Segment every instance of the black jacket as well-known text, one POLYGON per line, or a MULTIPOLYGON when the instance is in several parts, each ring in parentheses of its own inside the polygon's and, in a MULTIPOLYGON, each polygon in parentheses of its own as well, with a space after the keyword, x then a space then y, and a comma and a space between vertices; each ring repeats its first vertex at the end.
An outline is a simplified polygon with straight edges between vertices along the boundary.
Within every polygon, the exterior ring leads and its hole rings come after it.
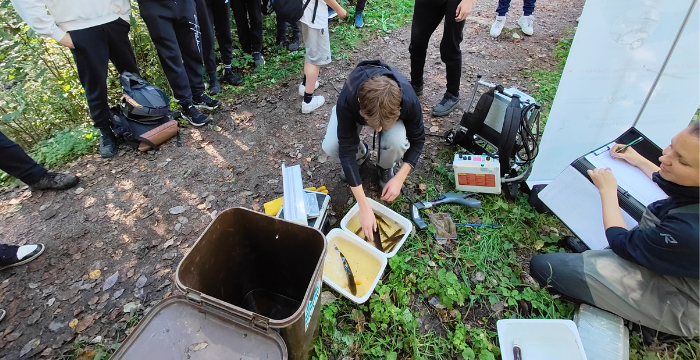
POLYGON ((700 279, 700 259, 698 255, 700 247, 700 215, 696 212, 681 212, 669 213, 671 210, 693 204, 698 204, 700 191, 698 187, 685 187, 663 179, 659 174, 655 173, 652 179, 670 196, 666 199, 657 201, 649 205, 648 209, 660 220, 660 224, 655 227, 645 229, 637 228, 629 230, 619 227, 611 227, 606 230, 606 236, 612 250, 619 256, 653 271, 666 275, 686 277, 700 279))
POLYGON ((386 75, 397 81, 402 91, 401 110, 399 120, 403 121, 410 146, 404 155, 403 161, 415 168, 425 141, 425 134, 422 117, 421 105, 412 87, 405 77, 396 70, 379 60, 362 61, 349 75, 337 100, 336 112, 338 123, 337 133, 339 142, 339 157, 348 182, 351 187, 355 187, 361 185, 361 179, 359 175, 359 168, 356 161, 356 155, 360 140, 357 131, 357 124, 366 125, 366 121, 360 114, 360 108, 358 99, 360 86, 368 79, 375 76, 386 75))

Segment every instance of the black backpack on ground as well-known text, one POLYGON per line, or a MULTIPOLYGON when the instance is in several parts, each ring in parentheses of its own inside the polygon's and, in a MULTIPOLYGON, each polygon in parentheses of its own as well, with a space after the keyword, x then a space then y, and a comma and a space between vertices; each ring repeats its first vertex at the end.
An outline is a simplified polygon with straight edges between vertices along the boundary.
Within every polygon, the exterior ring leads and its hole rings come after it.
POLYGON ((120 81, 123 88, 122 108, 124 116, 134 121, 146 124, 151 124, 160 123, 163 117, 169 113, 170 109, 170 101, 167 95, 157 86, 150 83, 138 75, 125 71, 120 76, 120 81))
MULTIPOLYGON (((272 4, 275 12, 277 16, 283 19, 287 22, 293 24, 300 20, 303 15, 305 10, 309 5, 312 0, 274 0, 272 4)), ((316 12, 318 6, 318 2, 323 0, 314 0, 315 2, 312 22, 315 20, 316 12)))
POLYGON ((113 132, 117 138, 122 140, 128 145, 134 149, 142 151, 155 150, 159 149, 158 145, 162 143, 173 136, 176 136, 177 146, 182 147, 177 124, 169 112, 158 119, 147 124, 128 118, 124 115, 125 110, 120 106, 116 106, 111 108, 112 115, 110 121, 113 132))

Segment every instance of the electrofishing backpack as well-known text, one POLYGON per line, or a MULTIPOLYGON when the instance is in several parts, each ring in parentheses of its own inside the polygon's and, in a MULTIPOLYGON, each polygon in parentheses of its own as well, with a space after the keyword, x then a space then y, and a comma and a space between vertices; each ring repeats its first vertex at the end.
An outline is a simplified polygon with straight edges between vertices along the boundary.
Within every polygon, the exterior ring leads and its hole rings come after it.
POLYGON ((135 121, 125 116, 124 111, 120 105, 111 108, 111 116, 110 121, 113 132, 117 138, 122 140, 128 145, 134 149, 140 151, 159 150, 159 145, 171 138, 175 136, 177 139, 176 143, 178 147, 182 146, 179 135, 178 124, 169 113, 160 117, 157 121, 146 123, 135 121))
MULTIPOLYGON (((312 0, 274 0, 272 4, 275 12, 279 18, 283 19, 287 22, 293 24, 300 20, 309 4, 312 0)), ((316 12, 318 6, 318 2, 323 0, 314 0, 315 2, 312 22, 315 20, 316 12)))
POLYGON ((170 101, 167 95, 157 86, 150 83, 138 75, 126 71, 121 74, 120 79, 123 89, 122 108, 124 116, 132 120, 145 124, 151 124, 160 123, 163 117, 169 113, 170 109, 170 101))

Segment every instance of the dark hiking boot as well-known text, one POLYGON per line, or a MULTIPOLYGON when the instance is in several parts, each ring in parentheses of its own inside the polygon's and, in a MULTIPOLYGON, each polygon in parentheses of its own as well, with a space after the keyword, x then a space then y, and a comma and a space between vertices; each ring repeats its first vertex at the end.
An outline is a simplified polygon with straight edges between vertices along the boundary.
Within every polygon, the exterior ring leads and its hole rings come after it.
POLYGON ((211 95, 215 95, 221 92, 221 86, 218 80, 217 79, 216 74, 214 74, 209 76, 209 94, 211 95))
POLYGON ((103 158, 109 158, 115 155, 117 145, 116 144, 116 138, 110 129, 109 133, 103 132, 100 138, 99 153, 103 158))
POLYGON ((34 245, 12 246, 6 246, 0 254, 0 270, 25 264, 35 259, 44 252, 45 248, 43 244, 38 244, 34 245))
POLYGON ((235 74, 231 68, 225 68, 224 71, 223 78, 222 76, 221 81, 222 83, 231 85, 236 86, 240 85, 242 82, 242 78, 236 74, 235 74))
POLYGON ((259 52, 254 52, 253 51, 252 56, 254 60, 255 67, 257 67, 261 66, 265 64, 265 61, 263 55, 259 52))
POLYGON ((290 43, 289 42, 288 49, 290 51, 295 51, 299 50, 300 44, 300 39, 297 35, 297 37, 294 37, 290 43))
POLYGON ((79 182, 79 178, 75 175, 70 173, 65 173, 47 172, 39 181, 33 184, 29 185, 30 189, 35 190, 63 190, 68 189, 74 186, 79 182))
POLYGON ((459 103, 459 97, 455 96, 448 92, 446 92, 442 100, 434 107, 432 111, 432 115, 438 117, 445 116, 452 112, 452 111, 458 107, 459 103))
POLYGON ((204 93, 193 97, 192 101, 194 106, 199 109, 214 110, 218 108, 221 104, 221 101, 213 99, 205 94, 204 93))
POLYGON ((411 84, 412 87, 417 96, 421 96, 423 95, 423 91, 424 89, 423 85, 417 86, 411 84))

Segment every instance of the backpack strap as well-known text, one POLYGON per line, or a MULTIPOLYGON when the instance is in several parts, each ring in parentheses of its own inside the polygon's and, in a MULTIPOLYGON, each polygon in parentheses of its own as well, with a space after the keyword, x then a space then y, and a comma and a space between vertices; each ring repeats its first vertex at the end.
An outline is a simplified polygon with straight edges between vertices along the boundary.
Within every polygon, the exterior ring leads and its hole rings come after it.
POLYGON ((319 0, 315 0, 315 4, 313 12, 312 21, 313 24, 315 21, 316 14, 317 12, 318 4, 319 0))
MULTIPOLYGON (((158 151, 159 149, 159 147, 149 140, 143 137, 139 136, 135 138, 136 139, 147 144, 148 145, 153 149, 151 150, 158 151)), ((178 135, 179 137, 179 134, 178 135)))

